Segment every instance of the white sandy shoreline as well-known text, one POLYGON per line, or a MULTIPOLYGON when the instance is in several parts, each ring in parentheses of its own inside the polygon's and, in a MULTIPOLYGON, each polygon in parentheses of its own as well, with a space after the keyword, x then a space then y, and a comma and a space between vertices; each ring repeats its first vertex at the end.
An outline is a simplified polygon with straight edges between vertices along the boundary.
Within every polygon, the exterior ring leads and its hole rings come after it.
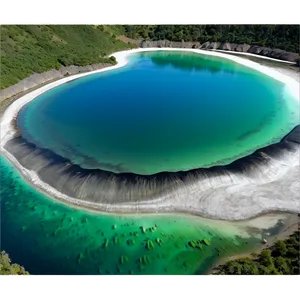
POLYGON ((225 50, 216 49, 212 49, 209 51, 214 51, 224 53, 229 53, 238 55, 242 55, 247 56, 254 57, 262 59, 271 60, 269 61, 274 61, 282 63, 285 63, 289 65, 294 65, 297 63, 293 62, 287 61, 273 58, 265 56, 252 53, 244 52, 235 51, 225 50))
POLYGON ((23 106, 41 94, 48 90, 72 80, 92 74, 103 72, 125 66, 128 61, 128 56, 133 53, 153 51, 186 51, 225 58, 257 70, 285 84, 288 91, 299 101, 299 84, 293 78, 257 63, 243 58, 216 52, 193 49, 159 48, 144 48, 118 52, 111 55, 117 58, 118 65, 61 79, 46 85, 21 97, 11 104, 4 113, 0 124, 1 136, 1 150, 10 161, 20 170, 24 177, 44 191, 65 202, 97 210, 107 211, 140 212, 161 212, 188 211, 208 217, 233 220, 247 219, 264 212, 277 211, 299 212, 299 198, 296 194, 298 190, 291 191, 292 195, 283 195, 276 193, 276 187, 283 189, 282 185, 277 181, 283 182, 291 189, 300 182, 296 179, 299 174, 299 150, 279 162, 275 160, 269 170, 264 170, 267 179, 262 181, 260 185, 255 182, 249 182, 249 179, 241 178, 230 179, 222 178, 218 181, 211 183, 192 184, 184 191, 172 191, 166 196, 159 197, 138 203, 126 203, 119 205, 100 204, 73 198, 61 193, 40 179, 35 172, 22 167, 15 157, 3 148, 6 142, 15 135, 15 129, 12 121, 23 106), (286 201, 279 200, 282 196, 292 198, 286 201), (261 195, 263 192, 263 196, 255 197, 255 193, 261 195), (253 197, 254 200, 249 202, 249 198, 253 197), (185 197, 184 206, 181 202, 185 197), (268 194, 271 199, 265 199, 268 194), (286 179, 281 180, 282 176, 286 179))

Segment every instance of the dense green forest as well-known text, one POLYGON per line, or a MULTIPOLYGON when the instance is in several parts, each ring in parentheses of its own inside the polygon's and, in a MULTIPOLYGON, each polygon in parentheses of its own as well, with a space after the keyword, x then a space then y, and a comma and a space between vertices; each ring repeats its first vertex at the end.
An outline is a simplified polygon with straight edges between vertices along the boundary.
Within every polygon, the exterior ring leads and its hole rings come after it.
POLYGON ((269 249, 264 250, 258 254, 254 255, 254 259, 247 258, 230 261, 223 265, 219 267, 217 274, 222 275, 292 275, 299 275, 300 273, 299 264, 300 266, 300 249, 299 236, 300 232, 297 231, 287 239, 283 241, 279 240, 269 249))
POLYGON ((0 252, 0 275, 29 275, 29 273, 21 266, 15 263, 11 263, 11 260, 8 255, 5 251, 1 251, 3 252, 0 252))
POLYGON ((109 26, 101 25, 97 26, 87 25, 1 25, 1 89, 12 85, 36 72, 43 72, 55 68, 59 68, 63 65, 86 65, 99 62, 108 62, 115 63, 115 61, 104 57, 113 52, 134 47, 134 45, 130 45, 116 39, 116 36, 124 34, 124 29, 121 25, 109 26))
POLYGON ((245 43, 251 45, 255 45, 264 46, 272 48, 277 48, 292 52, 299 53, 299 43, 300 25, 124 25, 125 33, 129 38, 136 38, 156 40, 161 40, 166 39, 172 41, 179 41, 183 40, 188 41, 198 41, 202 43, 209 41, 214 42, 245 43))
POLYGON ((110 53, 121 50, 135 47, 135 45, 129 44, 115 38, 122 35, 135 39, 146 39, 157 40, 166 39, 174 41, 198 41, 202 43, 208 41, 213 41, 250 44, 270 47, 298 53, 299 49, 299 30, 300 26, 296 25, 93 25, 2 25, 0 29, 1 45, 1 62, 0 66, 1 76, 1 89, 12 85, 36 72, 42 72, 65 65, 85 65, 100 62, 108 62, 115 63, 115 61, 106 57, 110 53))

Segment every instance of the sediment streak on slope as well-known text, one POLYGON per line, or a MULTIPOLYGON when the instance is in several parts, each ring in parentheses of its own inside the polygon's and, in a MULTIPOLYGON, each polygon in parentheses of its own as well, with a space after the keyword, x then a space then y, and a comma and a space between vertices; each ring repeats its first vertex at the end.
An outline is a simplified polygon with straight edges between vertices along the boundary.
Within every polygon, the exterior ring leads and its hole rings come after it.
POLYGON ((84 170, 72 165, 64 158, 59 158, 57 164, 49 163, 49 153, 45 153, 46 149, 37 149, 17 137, 14 121, 20 109, 27 103, 33 100, 39 95, 52 88, 64 83, 93 73, 102 72, 126 65, 128 56, 132 53, 144 51, 157 51, 161 50, 176 51, 188 51, 208 55, 223 57, 257 70, 266 74, 284 83, 286 87, 286 91, 299 101, 299 84, 293 79, 272 69, 242 58, 214 52, 210 52, 194 49, 180 49, 148 48, 125 51, 113 54, 119 63, 115 66, 83 74, 76 75, 61 79, 38 89, 18 99, 6 110, 1 121, 1 150, 10 159, 26 178, 43 190, 54 196, 66 202, 90 208, 108 211, 129 212, 143 211, 148 212, 165 211, 163 212, 177 211, 188 212, 214 218, 235 220, 249 218, 264 212, 273 211, 288 211, 299 212, 299 176, 299 158, 300 152, 299 141, 285 141, 275 149, 271 147, 248 157, 239 160, 228 166, 194 170, 181 173, 163 173, 153 176, 146 176, 117 175, 99 170, 87 175, 84 170))

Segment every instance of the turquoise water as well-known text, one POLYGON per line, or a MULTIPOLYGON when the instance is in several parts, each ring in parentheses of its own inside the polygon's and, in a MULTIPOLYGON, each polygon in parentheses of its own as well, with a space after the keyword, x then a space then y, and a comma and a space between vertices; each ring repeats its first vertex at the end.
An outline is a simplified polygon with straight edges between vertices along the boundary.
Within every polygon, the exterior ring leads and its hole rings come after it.
POLYGON ((241 231, 234 223, 201 219, 197 217, 171 214, 161 215, 115 215, 94 213, 76 209, 55 201, 40 193, 24 181, 16 170, 1 155, 1 199, 1 239, 0 247, 9 253, 12 260, 21 264, 32 274, 192 274, 205 274, 217 260, 225 256, 247 251, 259 245, 260 239, 245 228, 241 231))
MULTIPOLYGON (((298 104, 286 94, 283 85, 257 72, 223 59, 176 52, 153 52, 133 55, 127 67, 84 77, 58 87, 42 95, 22 109, 18 122, 25 137, 40 146, 45 147, 88 168, 99 168, 116 172, 128 172, 147 174, 163 171, 185 170, 191 168, 227 162, 262 145, 278 139, 299 123, 298 104)), ((270 228, 269 232, 263 231, 234 222, 217 221, 178 214, 119 215, 90 212, 63 204, 39 192, 25 181, 18 172, 4 157, 0 156, 1 174, 0 180, 1 248, 9 253, 13 261, 22 264, 32 274, 206 274, 220 258, 251 250, 259 246, 262 237, 276 232, 277 228, 270 228)))
POLYGON ((51 150, 84 168, 98 168, 118 173, 128 172, 139 174, 151 174, 163 171, 177 171, 230 163, 231 161, 251 153, 258 148, 279 140, 299 123, 299 105, 285 91, 283 84, 254 70, 225 59, 185 52, 175 52, 161 51, 134 54, 130 58, 130 62, 126 67, 91 75, 75 80, 44 93, 21 110, 18 121, 23 136, 37 145, 51 150))

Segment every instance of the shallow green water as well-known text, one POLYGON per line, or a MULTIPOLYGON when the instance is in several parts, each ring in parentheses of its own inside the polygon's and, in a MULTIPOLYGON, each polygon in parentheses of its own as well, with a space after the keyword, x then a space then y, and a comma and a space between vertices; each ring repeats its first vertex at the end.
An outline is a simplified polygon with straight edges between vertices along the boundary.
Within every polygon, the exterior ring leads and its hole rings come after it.
POLYGON ((72 208, 48 198, 35 190, 22 179, 19 173, 1 156, 1 248, 7 251, 13 260, 23 265, 33 274, 202 274, 211 268, 212 264, 221 257, 241 252, 258 245, 259 241, 254 235, 250 236, 252 230, 240 229, 233 223, 209 220, 182 215, 115 215, 94 213, 72 208), (203 239, 207 240, 210 245, 206 245, 203 239))
POLYGON ((185 52, 158 51, 134 54, 130 58, 130 62, 126 67, 106 72, 90 75, 68 83, 46 92, 21 110, 18 123, 22 130, 22 135, 38 146, 49 149, 60 155, 85 168, 98 168, 118 173, 128 172, 139 174, 151 174, 163 171, 177 171, 230 163, 234 160, 251 153, 257 149, 279 140, 299 123, 299 105, 287 92, 283 84, 259 72, 226 59, 185 52))

